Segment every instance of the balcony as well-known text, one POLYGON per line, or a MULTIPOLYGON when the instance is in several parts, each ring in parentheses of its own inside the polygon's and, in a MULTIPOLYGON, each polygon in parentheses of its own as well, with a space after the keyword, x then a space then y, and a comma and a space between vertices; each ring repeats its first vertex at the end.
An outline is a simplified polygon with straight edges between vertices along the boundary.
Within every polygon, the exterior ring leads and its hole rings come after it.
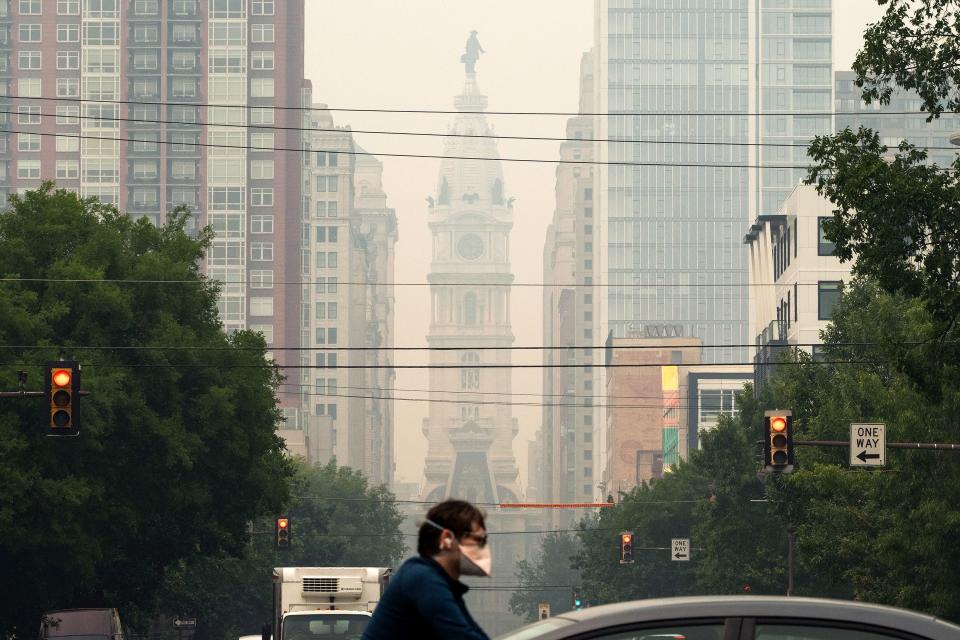
POLYGON ((754 358, 754 392, 758 398, 762 387, 773 374, 782 355, 789 347, 787 340, 787 327, 785 322, 774 320, 756 337, 757 352, 754 358))

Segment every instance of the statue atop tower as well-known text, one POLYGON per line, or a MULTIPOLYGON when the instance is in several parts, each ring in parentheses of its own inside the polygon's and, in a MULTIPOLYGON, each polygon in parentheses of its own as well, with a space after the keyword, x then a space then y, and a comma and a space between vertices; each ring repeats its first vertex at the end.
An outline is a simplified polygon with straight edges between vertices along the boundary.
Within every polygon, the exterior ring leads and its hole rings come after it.
POLYGON ((465 46, 465 52, 461 56, 460 60, 465 66, 465 70, 468 75, 475 74, 475 65, 479 58, 480 54, 485 53, 477 37, 477 30, 472 30, 465 46))

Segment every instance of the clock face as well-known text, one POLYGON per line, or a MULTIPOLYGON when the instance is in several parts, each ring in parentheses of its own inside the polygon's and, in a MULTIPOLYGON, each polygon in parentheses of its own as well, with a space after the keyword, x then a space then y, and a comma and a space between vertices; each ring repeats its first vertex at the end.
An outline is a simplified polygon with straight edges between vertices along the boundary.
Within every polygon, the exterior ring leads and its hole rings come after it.
POLYGON ((460 238, 457 244, 457 249, 460 256, 467 260, 475 260, 483 254, 484 248, 483 240, 477 234, 466 234, 460 238))

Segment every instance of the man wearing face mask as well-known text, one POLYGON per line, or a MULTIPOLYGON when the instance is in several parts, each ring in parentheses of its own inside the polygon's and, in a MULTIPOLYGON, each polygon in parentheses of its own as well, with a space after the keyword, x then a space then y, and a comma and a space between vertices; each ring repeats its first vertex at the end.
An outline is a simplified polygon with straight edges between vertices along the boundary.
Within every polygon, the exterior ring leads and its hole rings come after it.
POLYGON ((384 594, 374 611, 372 619, 363 636, 363 640, 407 639, 428 640, 489 640, 488 636, 476 623, 467 610, 463 597, 469 588, 458 580, 463 575, 489 576, 492 563, 482 511, 469 502, 449 499, 432 507, 420 527, 418 535, 418 556, 408 559, 392 577, 384 594))

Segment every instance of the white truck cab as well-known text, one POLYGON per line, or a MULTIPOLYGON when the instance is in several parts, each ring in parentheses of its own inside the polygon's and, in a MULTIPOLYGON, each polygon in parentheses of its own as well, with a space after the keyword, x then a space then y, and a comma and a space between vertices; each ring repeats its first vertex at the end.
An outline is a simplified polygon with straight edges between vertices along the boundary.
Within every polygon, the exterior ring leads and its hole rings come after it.
POLYGON ((273 621, 263 631, 262 640, 271 640, 270 632, 275 640, 353 640, 361 637, 388 582, 390 573, 389 568, 351 567, 283 567, 273 569, 273 621))

